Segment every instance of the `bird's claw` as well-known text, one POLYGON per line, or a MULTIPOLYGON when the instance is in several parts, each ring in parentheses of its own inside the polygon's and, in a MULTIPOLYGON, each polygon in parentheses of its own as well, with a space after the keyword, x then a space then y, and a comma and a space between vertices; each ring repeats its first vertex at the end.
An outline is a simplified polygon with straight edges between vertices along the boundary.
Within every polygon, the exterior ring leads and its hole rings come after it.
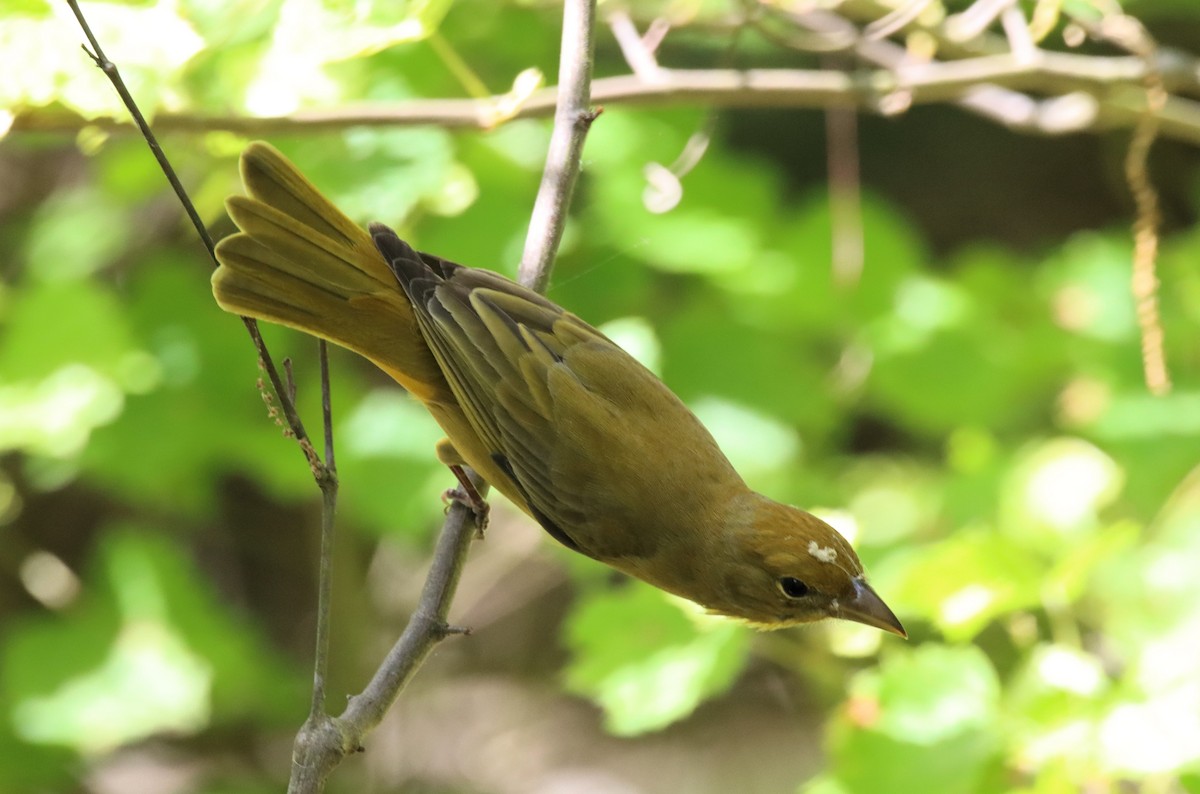
POLYGON ((472 494, 467 492, 461 486, 444 490, 441 498, 445 505, 444 512, 448 512, 453 503, 460 503, 472 511, 477 532, 476 537, 483 540, 490 516, 490 505, 476 493, 472 494))

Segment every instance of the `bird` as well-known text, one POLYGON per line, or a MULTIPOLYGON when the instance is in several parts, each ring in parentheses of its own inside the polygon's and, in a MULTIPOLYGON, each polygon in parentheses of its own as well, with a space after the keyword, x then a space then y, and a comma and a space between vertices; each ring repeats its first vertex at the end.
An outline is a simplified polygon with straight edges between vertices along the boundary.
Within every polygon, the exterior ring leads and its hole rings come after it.
POLYGON ((212 285, 217 304, 228 312, 290 327, 354 351, 372 362, 424 405, 447 436, 435 446, 438 460, 456 470, 469 466, 565 547, 719 614, 767 631, 835 617, 907 637, 900 620, 868 584, 856 551, 833 527, 807 511, 768 498, 747 486, 694 413, 655 375, 598 330, 549 299, 497 273, 417 251, 382 223, 362 228, 337 209, 285 156, 266 142, 253 142, 243 152, 239 164, 245 194, 228 197, 226 208, 239 231, 218 242, 212 285))

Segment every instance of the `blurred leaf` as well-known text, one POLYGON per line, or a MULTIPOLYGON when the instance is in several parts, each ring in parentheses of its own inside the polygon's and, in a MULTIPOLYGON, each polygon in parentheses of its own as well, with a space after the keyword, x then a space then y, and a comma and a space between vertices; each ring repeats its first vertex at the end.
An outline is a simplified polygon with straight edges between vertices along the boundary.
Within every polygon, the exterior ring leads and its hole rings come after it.
POLYGON ((764 173, 757 179, 733 178, 759 166, 755 163, 730 161, 716 155, 705 159, 705 167, 690 173, 683 183, 678 203, 667 212, 654 212, 646 206, 647 183, 643 168, 657 158, 670 163, 687 140, 674 117, 632 116, 618 111, 596 128, 592 146, 604 156, 590 176, 588 209, 595 220, 589 225, 593 234, 608 234, 615 246, 651 266, 672 273, 737 274, 749 268, 762 245, 762 228, 774 221, 774 186, 764 173), (638 140, 647 144, 628 158, 619 158, 621 151, 630 151, 638 140))
MULTIPOLYGON (((17 735, 10 721, 6 720, 0 727, 0 787, 5 791, 17 792, 60 791, 70 790, 75 773, 76 755, 68 749, 32 744, 17 735)), ((6 714, 12 714, 12 703, 0 697, 0 708, 6 714)))
POLYGON ((803 441, 809 432, 822 436, 837 424, 832 395, 828 389, 816 387, 824 380, 825 373, 810 351, 777 334, 767 333, 728 319, 716 322, 712 319, 724 312, 721 307, 707 301, 694 303, 687 311, 679 313, 662 331, 664 379, 687 402, 708 396, 719 396, 797 424, 803 441))
POLYGON ((705 397, 694 402, 692 408, 717 441, 721 448, 743 477, 755 487, 762 488, 764 479, 793 463, 800 449, 800 441, 793 429, 769 417, 736 403, 712 397, 705 397))
POLYGON ((964 641, 973 637, 995 618, 1014 610, 1033 607, 1040 603, 1046 564, 1031 556, 1025 548, 1009 539, 989 531, 964 531, 921 550, 907 566, 897 590, 888 590, 893 608, 902 613, 916 613, 937 624, 950 640, 964 641))
POLYGON ((910 274, 919 271, 928 257, 919 238, 895 209, 868 193, 862 199, 864 259, 867 264, 862 279, 853 284, 836 285, 833 278, 832 224, 826 197, 808 199, 789 214, 787 225, 780 233, 779 248, 788 258, 795 275, 767 290, 755 304, 782 327, 799 327, 822 334, 846 335, 859 332, 869 322, 884 315, 894 307, 900 285, 910 274))
POLYGON ((22 290, 10 308, 5 334, 0 339, 0 449, 23 449, 35 454, 59 458, 72 458, 84 448, 94 430, 115 420, 124 406, 124 390, 145 390, 158 379, 152 359, 136 347, 116 296, 89 282, 32 283, 22 290))
MULTIPOLYGON (((1099 727, 1099 742, 1103 767, 1121 775, 1164 775, 1182 767, 1194 765, 1200 761, 1200 694, 1194 686, 1186 685, 1140 702, 1123 703, 1115 707, 1102 721, 1099 727)), ((1194 653, 1197 649, 1194 645, 1187 650, 1194 653)))
POLYGON ((883 412, 919 433, 934 435, 945 434, 961 426, 978 424, 996 428, 1027 420, 1040 395, 1026 390, 1030 367, 1037 364, 1037 358, 1024 352, 1024 346, 1016 340, 1009 340, 980 326, 934 331, 900 352, 880 356, 870 375, 871 397, 883 412))
POLYGON ((1128 241, 1092 234, 1081 234, 1073 237, 1046 263, 1040 279, 1051 292, 1056 323, 1065 329, 1112 342, 1128 339, 1136 333, 1136 320, 1129 286, 1131 249, 1128 241))
POLYGON ((993 718, 998 704, 1000 685, 991 663, 982 652, 974 648, 943 648, 932 646, 887 659, 880 668, 877 695, 881 710, 880 719, 871 726, 874 731, 916 744, 936 744, 962 732, 987 726, 993 718))
POLYGON ((89 367, 81 365, 68 365, 38 382, 23 382, 0 387, 0 450, 21 450, 33 455, 57 458, 72 458, 84 449, 93 430, 114 420, 122 409, 124 402, 120 389, 110 380, 89 367))
POLYGON ((223 719, 247 715, 291 714, 303 679, 281 674, 282 665, 243 622, 226 614, 175 547, 161 537, 130 527, 114 529, 101 546, 86 598, 61 620, 52 616, 30 621, 12 634, 5 646, 4 687, 25 740, 70 746, 91 754, 161 731, 192 733, 208 725, 215 713, 223 719))
POLYGON ((142 362, 131 355, 137 352, 122 306, 116 295, 94 282, 66 282, 31 284, 24 287, 13 302, 8 314, 5 334, 0 340, 0 376, 7 381, 45 376, 67 364, 86 364, 105 374, 119 376, 142 362))
MULTIPOLYGON (((1052 770, 1056 763, 1086 765, 1094 752, 1089 740, 1096 719, 1103 713, 1105 696, 1110 692, 1112 684, 1101 662, 1092 655, 1066 645, 1043 644, 1035 647, 1006 687, 1007 709, 1015 723, 1013 733, 1013 752, 1027 766, 1041 770, 1052 770)), ((1062 776, 1051 773, 1038 775, 1043 789, 1057 779, 1063 785, 1062 776)))
POLYGON ((632 583, 618 591, 595 592, 574 610, 567 628, 567 641, 573 656, 566 672, 568 688, 592 698, 604 709, 607 729, 619 735, 631 735, 659 729, 691 713, 701 701, 727 690, 744 663, 749 645, 746 631, 728 620, 691 618, 658 591, 640 583, 632 583))
POLYGON ((1097 421, 1094 430, 1098 437, 1109 440, 1135 438, 1160 438, 1166 436, 1180 436, 1193 438, 1200 435, 1200 392, 1177 390, 1171 394, 1163 396, 1153 396, 1142 391, 1115 395, 1107 404, 1107 409, 1097 421))
POLYGON ((60 193, 42 205, 29 231, 26 255, 28 259, 27 273, 32 277, 48 281, 68 281, 89 275, 107 265, 122 252, 128 243, 130 224, 126 207, 112 200, 93 187, 83 187, 60 193))
POLYGON ((1096 446, 1078 439, 1054 438, 1030 446, 1020 451, 1001 494, 1001 531, 1021 540, 1026 546, 1048 552, 1060 552, 1062 548, 1079 540, 1096 527, 1101 509, 1112 503, 1119 495, 1123 486, 1123 472, 1113 459, 1096 446))
POLYGON ((833 771, 847 791, 886 794, 893 792, 970 792, 983 773, 996 744, 990 728, 998 710, 1000 683, 989 661, 979 649, 929 646, 887 659, 879 670, 861 673, 854 682, 850 701, 834 726, 832 737, 833 771))
POLYGON ((1098 594, 1106 637, 1129 664, 1129 676, 1141 692, 1161 693, 1194 680, 1200 673, 1200 645, 1196 644, 1200 625, 1200 581, 1192 574, 1200 562, 1200 474, 1194 473, 1180 484, 1142 545, 1099 561, 1092 576, 1092 592, 1098 594))

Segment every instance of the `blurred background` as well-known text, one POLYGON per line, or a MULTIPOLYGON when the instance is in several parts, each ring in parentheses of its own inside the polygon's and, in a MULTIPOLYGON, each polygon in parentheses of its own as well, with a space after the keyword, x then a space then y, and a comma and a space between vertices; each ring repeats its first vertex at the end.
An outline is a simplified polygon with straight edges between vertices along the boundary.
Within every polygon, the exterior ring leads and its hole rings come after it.
MULTIPOLYGON (((1146 387, 1131 279, 1134 207, 1123 171, 1129 126, 1048 137, 1012 131, 952 104, 920 104, 889 117, 812 108, 671 106, 653 99, 635 107, 612 102, 593 126, 550 297, 604 330, 651 367, 698 413, 754 488, 819 513, 854 539, 873 582, 910 630, 909 642, 846 623, 760 634, 697 610, 563 549, 496 495, 489 534, 474 546, 451 617, 474 633, 442 643, 365 748, 334 772, 330 792, 527 793, 1200 792, 1200 193, 1198 145, 1170 135, 1155 143, 1148 170, 1163 207, 1159 304, 1173 391, 1153 397, 1146 387)), ((320 498, 303 457, 262 405, 254 351, 240 323, 212 302, 207 258, 139 136, 106 120, 126 118, 113 91, 79 48, 82 37, 64 2, 21 0, 0 6, 0 254, 0 792, 279 792, 309 699, 320 498)), ((538 1, 139 0, 84 5, 99 38, 149 115, 214 237, 231 233, 222 198, 240 190, 235 158, 249 139, 268 138, 352 217, 392 224, 420 248, 465 263, 514 274, 551 127, 545 118, 513 121, 489 130, 244 120, 356 105, 525 93, 555 80, 561 7, 538 1)), ((434 460, 435 423, 383 375, 345 351, 333 351, 333 401, 342 487, 335 564, 331 708, 363 687, 416 603, 451 478, 434 460)), ((630 71, 609 24, 661 32, 660 64, 694 68, 869 68, 816 53, 809 11, 859 27, 887 17, 888 5, 674 1, 600 5, 597 77, 630 71)), ((1165 46, 1200 55, 1200 7, 1190 0, 1130 0, 1127 6, 1165 46)), ((913 57, 943 54, 945 24, 984 4, 932 2, 882 37, 913 57)), ((1020 2, 1052 50, 1119 7, 1110 1, 1020 2)), ((265 326, 275 359, 293 358, 302 414, 313 431, 321 415, 314 341, 265 326)), ((1115 48, 1086 40, 1078 52, 1117 57, 1115 48)), ((992 21, 973 41, 994 42, 1002 25, 992 21)))

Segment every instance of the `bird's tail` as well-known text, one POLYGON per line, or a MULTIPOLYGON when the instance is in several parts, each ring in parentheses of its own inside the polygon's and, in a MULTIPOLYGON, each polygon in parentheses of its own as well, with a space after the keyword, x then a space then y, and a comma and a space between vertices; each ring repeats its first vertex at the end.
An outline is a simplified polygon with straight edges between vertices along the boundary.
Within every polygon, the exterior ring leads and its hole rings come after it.
POLYGON ((227 209, 241 231, 221 241, 215 249, 220 265, 211 279, 217 303, 226 311, 288 326, 331 341, 365 356, 425 402, 448 399, 450 390, 417 326, 411 305, 367 232, 352 222, 319 192, 282 154, 268 144, 254 141, 241 156, 241 174, 247 195, 228 198, 227 209))

